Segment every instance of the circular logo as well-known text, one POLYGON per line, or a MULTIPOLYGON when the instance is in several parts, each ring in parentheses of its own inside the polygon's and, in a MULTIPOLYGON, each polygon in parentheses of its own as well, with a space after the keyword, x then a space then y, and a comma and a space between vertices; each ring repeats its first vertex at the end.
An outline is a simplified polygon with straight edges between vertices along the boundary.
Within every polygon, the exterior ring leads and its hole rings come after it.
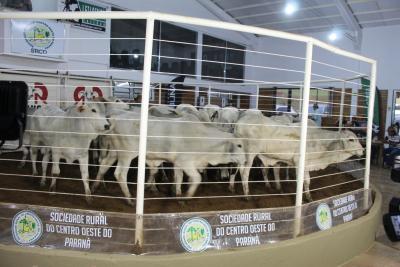
POLYGON ((53 30, 44 22, 40 21, 33 21, 25 27, 24 32, 24 37, 27 43, 33 48, 43 49, 47 49, 54 43, 54 39, 55 35, 53 30))
POLYGON ((320 230, 326 230, 332 227, 332 219, 331 212, 329 206, 325 203, 321 203, 318 207, 316 211, 316 222, 320 230))
POLYGON ((180 231, 180 241, 185 250, 189 252, 200 252, 205 250, 208 246, 211 240, 212 233, 211 226, 205 219, 197 217, 186 220, 182 225, 180 231))
POLYGON ((23 210, 16 214, 13 219, 12 224, 12 232, 14 240, 17 244, 22 245, 30 245, 35 243, 41 236, 43 232, 43 227, 42 223, 40 219, 34 212, 27 210, 23 210))

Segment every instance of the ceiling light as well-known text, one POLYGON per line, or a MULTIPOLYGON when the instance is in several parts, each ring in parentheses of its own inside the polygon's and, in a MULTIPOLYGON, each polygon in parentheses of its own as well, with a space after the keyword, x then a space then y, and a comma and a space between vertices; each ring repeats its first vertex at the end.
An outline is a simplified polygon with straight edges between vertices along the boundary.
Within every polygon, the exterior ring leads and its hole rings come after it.
POLYGON ((328 38, 330 41, 334 41, 337 40, 338 37, 336 32, 331 32, 328 37, 328 38))
POLYGON ((290 3, 287 3, 284 9, 284 13, 289 16, 296 12, 298 10, 298 6, 297 3, 292 2, 288 2, 290 3))

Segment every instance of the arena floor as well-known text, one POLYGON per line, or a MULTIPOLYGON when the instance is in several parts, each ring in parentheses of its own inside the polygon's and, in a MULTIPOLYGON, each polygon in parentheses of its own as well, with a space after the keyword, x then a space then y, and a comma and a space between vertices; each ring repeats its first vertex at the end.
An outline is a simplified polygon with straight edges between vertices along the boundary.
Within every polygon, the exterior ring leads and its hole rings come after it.
MULTIPOLYGON (((0 202, 23 203, 42 205, 48 205, 69 208, 76 208, 106 211, 129 212, 135 212, 134 207, 127 205, 123 199, 102 197, 94 197, 92 204, 86 204, 83 187, 78 166, 61 165, 61 177, 74 178, 70 180, 58 180, 57 185, 57 192, 79 194, 83 196, 63 194, 49 194, 48 189, 49 181, 44 189, 39 186, 40 177, 31 177, 31 164, 29 163, 22 169, 17 168, 18 161, 6 161, 0 160, 0 188, 12 188, 26 190, 34 190, 40 192, 18 192, 11 190, 1 190, 0 197, 0 202), (5 175, 3 174, 17 173, 19 175, 5 175)), ((294 206, 296 182, 282 182, 283 192, 276 190, 272 182, 272 189, 267 189, 262 181, 261 171, 254 169, 251 174, 251 181, 259 181, 259 183, 251 183, 250 188, 251 193, 256 195, 263 194, 268 194, 268 196, 253 197, 249 200, 244 200, 240 183, 236 183, 236 193, 238 197, 209 198, 209 196, 234 196, 228 189, 228 184, 221 183, 217 184, 208 184, 202 183, 196 193, 196 197, 206 197, 182 201, 172 199, 171 185, 165 184, 158 186, 160 193, 155 194, 150 192, 145 193, 145 198, 165 198, 163 199, 145 201, 145 213, 158 213, 229 210, 294 206)), ((313 199, 318 200, 357 189, 362 188, 362 182, 354 181, 353 177, 347 174, 339 174, 313 179, 311 183, 311 189, 329 187, 311 192, 313 199), (342 183, 344 185, 328 186, 342 183)), ((95 194, 103 196, 123 197, 118 184, 114 183, 106 183, 106 187, 101 186, 95 194)), ((312 172, 310 176, 318 176, 331 173, 336 173, 341 171, 331 167, 322 171, 312 172)), ((7 153, 0 156, 0 158, 10 158, 21 159, 21 153, 7 153)), ((136 173, 133 168, 128 175, 128 182, 135 182, 136 173)), ((106 174, 106 181, 116 181, 112 177, 113 169, 106 174)), ((136 185, 132 184, 129 188, 132 196, 136 195, 136 185)), ((208 176, 209 182, 214 181, 215 172, 209 171, 208 176)), ((95 178, 95 169, 90 169, 91 179, 95 178)), ((293 172, 290 179, 295 179, 293 172)), ((40 169, 40 163, 37 168, 40 169)))

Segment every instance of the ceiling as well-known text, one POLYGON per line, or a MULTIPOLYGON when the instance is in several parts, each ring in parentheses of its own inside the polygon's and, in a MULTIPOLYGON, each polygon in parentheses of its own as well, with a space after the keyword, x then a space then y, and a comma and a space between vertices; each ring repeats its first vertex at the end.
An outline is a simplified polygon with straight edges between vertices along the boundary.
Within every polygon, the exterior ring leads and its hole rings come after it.
POLYGON ((291 0, 298 2, 298 11, 290 16, 286 15, 283 11, 285 6, 289 0, 211 0, 235 20, 242 24, 262 27, 295 33, 304 34, 315 32, 322 32, 337 29, 353 31, 357 28, 361 29, 364 28, 384 26, 400 24, 400 0, 291 0))

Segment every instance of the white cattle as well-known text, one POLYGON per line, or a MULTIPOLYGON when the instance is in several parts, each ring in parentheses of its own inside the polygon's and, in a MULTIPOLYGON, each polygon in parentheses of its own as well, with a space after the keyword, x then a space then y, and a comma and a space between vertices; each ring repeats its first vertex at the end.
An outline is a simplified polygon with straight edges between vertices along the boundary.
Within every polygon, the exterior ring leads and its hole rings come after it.
POLYGON ((206 105, 202 107, 204 108, 202 108, 207 114, 210 120, 210 121, 214 121, 218 116, 218 113, 220 110, 222 108, 217 105, 209 104, 206 105))
MULTIPOLYGON (((59 162, 61 158, 65 159, 67 163, 71 163, 76 160, 79 162, 81 175, 84 186, 87 201, 91 201, 91 194, 88 181, 89 177, 88 167, 89 159, 88 152, 91 141, 97 137, 100 133, 104 133, 110 129, 110 125, 103 114, 99 111, 104 107, 100 104, 91 103, 87 104, 78 103, 77 105, 69 107, 65 112, 57 107, 47 105, 33 113, 31 119, 30 138, 31 146, 31 157, 33 164, 33 174, 37 174, 35 163, 37 158, 38 147, 45 147, 51 154, 53 164, 51 173, 53 177, 50 187, 50 191, 55 191, 56 181, 55 177, 60 175, 59 162)), ((42 186, 45 182, 47 165, 50 155, 49 153, 45 153, 43 160, 44 167, 43 170, 43 177, 41 182, 42 186)))
MULTIPOLYGON (((244 194, 249 195, 248 181, 250 169, 255 156, 258 156, 265 166, 272 166, 279 162, 284 162, 292 166, 298 166, 299 160, 299 152, 300 130, 299 124, 281 123, 259 114, 247 114, 240 119, 235 129, 235 135, 245 139, 246 165, 240 169, 244 194)), ((342 161, 354 155, 359 156, 363 155, 363 149, 354 133, 350 131, 335 132, 314 128, 309 128, 307 138, 307 150, 305 176, 304 186, 307 200, 312 200, 309 190, 310 178, 309 172, 326 168, 330 164, 342 161)), ((230 189, 233 190, 235 186, 231 178, 230 189)))
POLYGON ((196 109, 193 105, 187 104, 181 104, 176 107, 175 112, 180 115, 189 114, 196 116, 199 121, 208 122, 210 122, 210 118, 209 115, 206 110, 202 109, 200 110, 196 109))
MULTIPOLYGON (((176 170, 182 170, 189 177, 190 185, 186 195, 188 197, 192 197, 195 193, 201 181, 201 177, 199 170, 203 169, 209 164, 214 165, 230 163, 235 163, 240 165, 244 165, 243 145, 241 141, 234 138, 233 134, 223 132, 213 127, 199 123, 188 125, 181 121, 193 121, 197 119, 194 115, 186 114, 179 118, 162 118, 149 116, 147 148, 146 160, 161 162, 166 161, 173 163, 176 170)), ((138 156, 138 138, 140 124, 137 113, 125 112, 112 117, 113 131, 117 136, 112 136, 112 149, 116 151, 116 154, 108 154, 112 156, 103 159, 93 188, 97 187, 104 174, 115 160, 119 160, 114 174, 129 204, 133 204, 130 200, 131 195, 127 186, 127 174, 131 161, 138 156)), ((183 172, 177 171, 177 189, 182 182, 183 172)), ((179 188, 176 193, 179 197, 180 192, 179 188)))

